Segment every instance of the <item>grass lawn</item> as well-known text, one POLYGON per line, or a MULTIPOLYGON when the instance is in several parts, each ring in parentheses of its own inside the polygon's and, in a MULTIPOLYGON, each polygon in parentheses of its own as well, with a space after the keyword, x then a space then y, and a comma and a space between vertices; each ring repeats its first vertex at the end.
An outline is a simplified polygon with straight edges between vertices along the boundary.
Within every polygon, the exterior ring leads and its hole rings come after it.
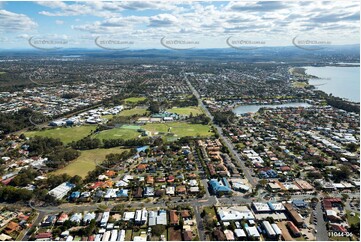
POLYGON ((131 97, 123 100, 127 103, 136 103, 141 102, 147 99, 144 97, 131 97))
POLYGON ((177 107, 169 109, 166 110, 169 112, 175 113, 181 115, 185 115, 189 116, 191 112, 194 115, 202 114, 203 113, 201 109, 199 107, 195 106, 192 106, 188 107, 183 107, 177 108, 177 107))
POLYGON ((31 131, 25 132, 26 137, 32 137, 37 136, 55 138, 59 138, 62 142, 66 144, 75 141, 79 140, 85 137, 90 134, 91 130, 95 130, 97 126, 93 125, 81 125, 83 126, 70 127, 66 127, 52 128, 44 130, 38 131, 31 131))
POLYGON ((169 123, 158 123, 146 124, 143 126, 143 130, 144 129, 151 132, 153 136, 156 132, 160 133, 159 132, 167 133, 170 127, 170 132, 173 133, 179 137, 190 136, 210 136, 214 134, 210 130, 211 126, 199 124, 191 124, 184 122, 171 122, 169 123))
POLYGON ((347 219, 349 223, 349 225, 354 224, 356 224, 360 222, 360 213, 355 213, 355 216, 352 216, 350 215, 351 211, 347 210, 346 212, 347 216, 347 219))
POLYGON ((136 130, 139 128, 127 127, 121 127, 117 128, 114 128, 109 130, 105 130, 93 135, 94 138, 97 138, 101 140, 106 139, 128 139, 132 139, 136 138, 141 134, 136 130))
POLYGON ((296 237, 295 240, 298 241, 305 241, 306 239, 302 236, 300 237, 296 237))
POLYGON ((329 240, 334 241, 350 241, 349 237, 337 236, 333 236, 329 238, 331 239, 329 240))
POLYGON ((212 219, 217 219, 216 213, 214 207, 212 206, 210 207, 204 207, 204 209, 205 213, 210 215, 210 217, 214 218, 212 219))
POLYGON ((147 115, 149 113, 146 109, 140 108, 134 108, 132 109, 124 110, 119 113, 118 115, 121 116, 129 116, 138 115, 142 116, 143 115, 147 115))
POLYGON ((131 241, 132 239, 132 230, 128 230, 130 229, 126 230, 125 237, 124 241, 125 240, 126 241, 131 241))
POLYGON ((300 88, 304 88, 309 85, 305 82, 294 82, 292 83, 293 87, 300 88))
POLYGON ((121 153, 126 150, 125 149, 121 149, 116 147, 115 148, 103 149, 97 149, 80 151, 81 155, 75 160, 65 167, 54 172, 51 174, 57 174, 57 175, 65 173, 71 176, 78 175, 84 178, 88 173, 89 171, 94 170, 96 166, 95 162, 100 163, 105 159, 106 155, 110 154, 111 153, 121 153))

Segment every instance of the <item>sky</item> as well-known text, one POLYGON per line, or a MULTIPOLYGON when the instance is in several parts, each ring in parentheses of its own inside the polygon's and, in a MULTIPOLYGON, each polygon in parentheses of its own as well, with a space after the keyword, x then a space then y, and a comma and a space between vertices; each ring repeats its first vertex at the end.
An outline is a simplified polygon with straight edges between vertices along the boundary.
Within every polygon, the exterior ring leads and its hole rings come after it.
POLYGON ((36 48, 43 49, 62 48, 145 49, 152 48, 163 49, 168 48, 181 49, 204 48, 248 48, 264 46, 282 46, 322 44, 340 45, 347 44, 358 44, 360 36, 360 1, 345 1, 341 0, 325 1, 313 1, 193 1, 174 1, 170 2, 150 1, 82 1, 6 2, 0 2, 0 49, 27 49, 36 48))

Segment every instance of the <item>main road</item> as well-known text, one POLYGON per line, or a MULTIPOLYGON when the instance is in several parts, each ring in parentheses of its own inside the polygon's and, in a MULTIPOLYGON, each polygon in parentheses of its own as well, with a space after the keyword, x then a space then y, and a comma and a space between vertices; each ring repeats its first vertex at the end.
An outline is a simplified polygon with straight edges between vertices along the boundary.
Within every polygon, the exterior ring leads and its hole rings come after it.
MULTIPOLYGON (((226 146, 230 152, 232 157, 234 158, 239 165, 242 170, 245 177, 249 182, 249 184, 253 187, 257 186, 257 182, 256 180, 251 174, 250 170, 246 167, 245 163, 241 158, 239 154, 235 151, 235 147, 233 143, 226 137, 224 135, 222 129, 219 125, 213 123, 213 125, 216 129, 217 133, 218 133, 220 138, 226 146)), ((184 77, 184 79, 191 90, 194 96, 197 98, 198 102, 198 106, 200 106, 208 117, 213 121, 214 117, 213 116, 209 111, 207 107, 203 104, 202 100, 198 92, 193 86, 188 79, 186 74, 185 73, 181 73, 184 77)))

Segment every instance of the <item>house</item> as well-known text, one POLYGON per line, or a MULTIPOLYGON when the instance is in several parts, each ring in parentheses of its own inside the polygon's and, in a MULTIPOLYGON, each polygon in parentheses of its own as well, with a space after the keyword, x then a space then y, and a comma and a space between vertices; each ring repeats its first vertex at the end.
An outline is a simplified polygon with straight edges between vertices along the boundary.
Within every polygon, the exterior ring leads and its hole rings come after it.
POLYGON ((251 239, 255 239, 259 240, 260 236, 260 235, 256 227, 254 226, 252 227, 245 227, 245 232, 246 230, 247 236, 251 239))
POLYGON ((177 211, 175 210, 171 210, 169 214, 170 220, 170 225, 178 225, 179 223, 179 218, 177 214, 177 211))
POLYGON ((325 209, 327 219, 331 222, 341 222, 343 221, 341 217, 339 216, 338 216, 337 212, 333 210, 327 209, 326 211, 325 209))
POLYGON ((242 239, 246 238, 246 234, 243 229, 238 228, 240 229, 235 229, 234 231, 235 237, 236 235, 237 239, 242 239))
POLYGON ((171 186, 167 186, 169 187, 166 187, 166 194, 169 195, 174 196, 175 194, 175 187, 171 186))
POLYGON ((86 224, 90 222, 92 220, 96 218, 96 216, 95 212, 89 212, 85 214, 83 218, 83 222, 86 224))
POLYGON ((243 219, 248 220, 254 220, 255 218, 253 214, 248 208, 247 206, 234 206, 230 207, 217 207, 217 212, 219 219, 223 222, 235 221, 239 221, 243 219))
POLYGON ((293 208, 292 204, 288 203, 285 203, 284 206, 285 207, 288 214, 291 218, 293 222, 295 225, 300 227, 303 226, 304 222, 304 220, 297 211, 293 208))
POLYGON ((9 235, 15 231, 16 231, 20 228, 18 223, 12 221, 8 223, 4 230, 5 233, 9 235))
POLYGON ((64 182, 50 191, 49 192, 48 194, 53 196, 54 198, 58 199, 62 199, 69 191, 75 187, 75 185, 69 182, 64 182))
POLYGON ((116 192, 116 196, 119 198, 127 198, 128 196, 128 189, 122 189, 116 192))
POLYGON ((69 219, 69 218, 68 214, 67 214, 63 212, 59 215, 57 222, 55 223, 60 224, 62 224, 69 219))
POLYGON ((108 212, 104 212, 101 219, 100 224, 101 227, 106 227, 107 224, 109 219, 110 213, 108 212))
POLYGON ((185 194, 186 192, 186 187, 183 185, 179 186, 177 186, 176 189, 176 193, 179 194, 185 194))
POLYGON ((110 188, 106 190, 106 194, 104 196, 105 199, 110 199, 115 198, 117 197, 117 193, 119 189, 118 188, 112 189, 114 188, 110 188))
POLYGON ((51 240, 52 236, 52 233, 50 232, 42 232, 44 233, 40 233, 35 236, 36 240, 39 240, 37 241, 41 240, 45 241, 46 240, 51 240))
POLYGON ((73 222, 80 223, 82 219, 82 214, 80 213, 75 213, 70 217, 70 221, 73 222))
POLYGON ((294 237, 299 237, 301 236, 301 232, 300 231, 294 223, 290 221, 288 221, 286 225, 289 230, 290 230, 294 237))
POLYGON ((235 240, 234 233, 230 230, 225 230, 223 231, 225 236, 226 236, 226 240, 229 241, 234 241, 235 240))
POLYGON ((123 216, 123 220, 126 221, 134 220, 135 216, 135 212, 124 212, 123 216))
POLYGON ((182 210, 181 213, 181 217, 184 219, 188 219, 192 217, 189 210, 182 210))
POLYGON ((142 198, 143 196, 143 189, 141 187, 137 187, 133 193, 133 197, 136 198, 142 198))
POLYGON ((0 233, 0 241, 9 241, 13 240, 11 236, 5 235, 7 234, 2 233, 1 235, 0 233))
POLYGON ((146 184, 153 185, 154 183, 154 178, 151 176, 147 176, 146 179, 146 184))
POLYGON ((141 210, 136 210, 135 215, 135 223, 138 225, 143 225, 147 223, 148 213, 146 209, 144 208, 141 210))
POLYGON ((219 195, 228 194, 232 193, 232 191, 228 183, 225 178, 222 178, 222 181, 220 182, 216 179, 212 179, 208 182, 210 187, 211 192, 216 195, 219 196, 219 195))
POLYGON ((226 237, 224 233, 218 228, 217 228, 213 231, 213 235, 217 241, 226 241, 227 238, 226 237))
POLYGON ((149 226, 162 225, 167 225, 167 214, 166 210, 160 210, 156 212, 154 211, 149 211, 148 216, 148 224, 149 226))
POLYGON ((163 189, 159 189, 155 191, 154 195, 157 197, 161 197, 165 195, 166 193, 167 192, 163 189))
POLYGON ((49 215, 45 217, 41 225, 44 227, 52 226, 55 222, 57 217, 55 216, 57 215, 49 215))
POLYGON ((116 176, 116 172, 112 170, 109 170, 105 172, 104 175, 106 175, 108 177, 115 177, 116 176))
POLYGON ((144 197, 153 197, 154 195, 154 188, 152 187, 145 187, 144 192, 144 197))

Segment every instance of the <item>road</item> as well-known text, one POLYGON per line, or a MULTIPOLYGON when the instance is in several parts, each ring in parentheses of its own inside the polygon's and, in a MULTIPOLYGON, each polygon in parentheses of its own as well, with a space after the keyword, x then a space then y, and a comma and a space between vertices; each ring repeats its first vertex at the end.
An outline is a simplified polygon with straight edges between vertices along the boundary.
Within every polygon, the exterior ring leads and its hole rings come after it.
MULTIPOLYGON (((221 127, 215 124, 213 124, 223 144, 227 147, 231 154, 231 155, 236 161, 241 168, 243 172, 245 177, 248 181, 251 186, 254 187, 258 184, 256 180, 251 174, 250 170, 246 167, 245 163, 241 158, 239 154, 235 151, 235 147, 231 141, 226 137, 224 135, 221 127)), ((193 94, 197 99, 198 100, 198 104, 203 110, 208 117, 212 120, 214 119, 212 115, 207 108, 203 103, 198 92, 192 85, 185 74, 183 74, 185 79, 193 94)))
POLYGON ((329 240, 328 236, 328 232, 326 226, 326 224, 323 217, 323 212, 321 206, 321 202, 318 202, 315 209, 316 213, 315 217, 317 218, 317 225, 315 225, 315 227, 317 231, 316 237, 318 241, 327 241, 329 240))

